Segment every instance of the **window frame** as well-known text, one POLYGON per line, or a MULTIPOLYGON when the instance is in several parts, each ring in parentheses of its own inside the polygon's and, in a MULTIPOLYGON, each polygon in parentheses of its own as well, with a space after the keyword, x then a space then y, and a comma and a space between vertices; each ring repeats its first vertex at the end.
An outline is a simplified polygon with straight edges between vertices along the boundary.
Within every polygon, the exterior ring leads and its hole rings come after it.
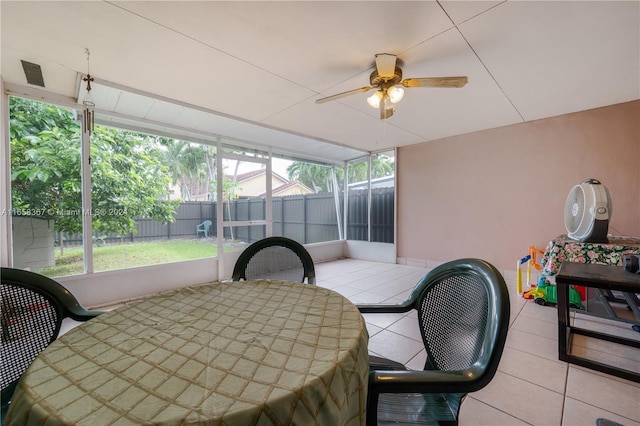
MULTIPOLYGON (((249 147, 247 142, 217 135, 198 135, 191 132, 183 135, 181 129, 173 129, 168 123, 160 130, 150 128, 144 121, 131 116, 127 125, 111 123, 109 114, 99 112, 96 117, 96 124, 164 137, 168 137, 190 142, 217 146, 217 153, 225 153, 224 148, 230 148, 249 151, 255 150, 265 156, 260 158, 241 156, 242 160, 265 164, 268 177, 272 175, 272 161, 274 154, 270 149, 266 152, 258 147, 249 147)), ((78 111, 79 106, 75 99, 50 93, 34 88, 14 86, 8 89, 1 79, 3 93, 0 111, 3 123, 1 136, 5 161, 1 163, 3 186, 4 190, 0 196, 0 205, 3 212, 10 212, 11 206, 10 134, 7 130, 10 117, 9 104, 9 96, 16 96, 35 101, 45 102, 64 108, 78 111)), ((342 217, 338 220, 339 240, 348 240, 348 165, 363 161, 368 162, 368 196, 367 211, 368 222, 367 241, 371 241, 371 158, 378 153, 368 154, 342 163, 344 203, 342 217)), ((272 235, 273 220, 271 179, 266 179, 267 184, 266 199, 266 216, 264 220, 231 222, 220 219, 216 225, 220 236, 224 234, 224 228, 232 226, 250 226, 254 225, 265 226, 267 236, 272 235)), ((82 131, 82 167, 81 175, 83 191, 82 198, 82 208, 88 211, 91 205, 91 176, 89 164, 90 138, 87 131, 82 131)), ((0 226, 6 238, 2 239, 2 254, 0 258, 3 265, 12 265, 13 261, 11 229, 11 215, 5 214, 0 226)), ((91 238, 83 238, 84 264, 84 275, 95 274, 93 264, 93 246, 91 238)), ((337 183, 335 173, 338 162, 334 161, 323 162, 284 154, 281 158, 289 158, 295 161, 313 162, 331 167, 333 172, 333 181, 337 183)), ((92 223, 90 214, 83 217, 83 235, 92 235, 92 223)), ((217 193, 220 200, 222 192, 222 167, 218 167, 217 193)), ((396 245, 397 201, 394 195, 394 240, 391 244, 396 245)), ((226 154, 216 156, 219 166, 223 159, 235 157, 226 154)), ((219 260, 225 255, 218 245, 218 252, 215 258, 219 260)), ((392 148, 379 151, 386 152, 392 151, 396 156, 396 149, 392 148)), ((219 266, 219 276, 224 276, 223 268, 219 266)), ((393 174, 397 177, 397 162, 393 174)), ((218 203, 218 209, 222 210, 222 203, 218 203)), ((219 210, 218 218, 224 217, 219 210)), ((334 191, 337 201, 338 192, 334 191)))

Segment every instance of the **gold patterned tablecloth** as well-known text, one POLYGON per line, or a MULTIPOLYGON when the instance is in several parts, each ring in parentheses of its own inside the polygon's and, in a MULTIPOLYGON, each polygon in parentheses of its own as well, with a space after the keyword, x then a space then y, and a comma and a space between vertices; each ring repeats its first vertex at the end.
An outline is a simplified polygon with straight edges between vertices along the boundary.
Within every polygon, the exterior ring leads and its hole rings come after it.
POLYGON ((608 236, 608 243, 584 243, 571 239, 566 235, 562 235, 549 242, 547 246, 541 262, 543 268, 542 273, 546 275, 555 275, 563 262, 590 263, 603 264, 622 265, 622 256, 625 254, 640 254, 640 237, 630 237, 608 236))
POLYGON ((20 381, 11 403, 5 425, 46 424, 108 425, 145 424, 167 425, 188 424, 248 425, 252 424, 343 425, 364 425, 368 373, 367 334, 365 323, 357 308, 338 293, 312 285, 261 280, 245 282, 215 283, 172 291, 121 307, 82 324, 55 341, 37 357, 20 381))

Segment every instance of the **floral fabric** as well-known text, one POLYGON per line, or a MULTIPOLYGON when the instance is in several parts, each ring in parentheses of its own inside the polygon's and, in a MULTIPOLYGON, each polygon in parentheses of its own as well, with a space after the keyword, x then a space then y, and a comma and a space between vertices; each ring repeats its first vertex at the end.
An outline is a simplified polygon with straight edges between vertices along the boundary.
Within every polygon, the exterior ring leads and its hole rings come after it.
POLYGON ((624 237, 608 236, 609 243, 584 243, 571 239, 566 235, 562 235, 549 242, 541 261, 542 268, 542 273, 546 275, 555 275, 563 262, 589 263, 622 265, 622 256, 625 254, 640 254, 640 237, 624 237))

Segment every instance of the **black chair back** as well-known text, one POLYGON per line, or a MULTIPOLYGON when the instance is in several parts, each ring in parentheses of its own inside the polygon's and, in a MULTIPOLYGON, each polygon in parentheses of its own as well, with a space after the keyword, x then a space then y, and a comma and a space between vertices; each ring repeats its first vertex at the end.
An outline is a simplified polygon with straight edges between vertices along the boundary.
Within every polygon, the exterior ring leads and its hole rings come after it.
MULTIPOLYGON (((472 268, 464 270, 459 266, 435 276, 431 276, 428 283, 424 284, 423 291, 417 299, 416 306, 422 336, 427 352, 427 362, 424 369, 450 371, 468 369, 482 358, 492 354, 491 348, 497 343, 496 328, 492 328, 488 320, 496 318, 494 302, 497 296, 491 280, 472 268)), ((488 364, 491 360, 483 359, 484 364, 488 364)))
POLYGON ((1 308, 0 321, 1 328, 0 345, 1 373, 0 380, 2 411, 1 416, 3 420, 17 382, 39 353, 58 337, 63 318, 69 317, 79 321, 85 321, 98 315, 102 312, 85 310, 68 290, 55 281, 42 275, 27 271, 3 267, 0 271, 0 304, 1 308))
POLYGON ((488 263, 479 259, 459 259, 436 267, 420 280, 407 300, 398 305, 358 305, 362 313, 401 313, 416 309, 418 316, 418 322, 427 355, 424 371, 412 371, 397 362, 378 357, 372 357, 367 411, 367 424, 457 424, 460 405, 467 393, 476 391, 487 385, 495 375, 505 344, 509 322, 510 305, 507 287, 503 277, 497 269, 488 263))
POLYGON ((297 282, 306 282, 310 284, 315 284, 315 270, 312 258, 304 247, 299 243, 286 237, 268 237, 254 243, 245 249, 236 262, 232 276, 232 281, 263 279, 270 279, 297 282))

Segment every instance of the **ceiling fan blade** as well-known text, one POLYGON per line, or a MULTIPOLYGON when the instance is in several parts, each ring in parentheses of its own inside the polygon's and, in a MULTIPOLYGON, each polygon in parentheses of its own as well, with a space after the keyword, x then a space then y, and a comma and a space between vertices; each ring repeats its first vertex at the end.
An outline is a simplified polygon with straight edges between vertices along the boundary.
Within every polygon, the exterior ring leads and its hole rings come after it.
POLYGON ((361 88, 352 90, 345 92, 340 93, 316 100, 315 103, 319 104, 349 96, 354 94, 366 92, 374 88, 370 86, 366 86, 361 88))
POLYGON ((420 78, 409 78, 402 81, 401 84, 405 87, 409 88, 418 87, 433 87, 454 88, 458 88, 462 87, 466 85, 468 81, 468 77, 464 76, 458 76, 456 77, 442 77, 420 78))
POLYGON ((379 77, 384 79, 388 79, 394 76, 397 58, 396 55, 383 53, 381 54, 376 54, 375 59, 377 72, 379 77))

